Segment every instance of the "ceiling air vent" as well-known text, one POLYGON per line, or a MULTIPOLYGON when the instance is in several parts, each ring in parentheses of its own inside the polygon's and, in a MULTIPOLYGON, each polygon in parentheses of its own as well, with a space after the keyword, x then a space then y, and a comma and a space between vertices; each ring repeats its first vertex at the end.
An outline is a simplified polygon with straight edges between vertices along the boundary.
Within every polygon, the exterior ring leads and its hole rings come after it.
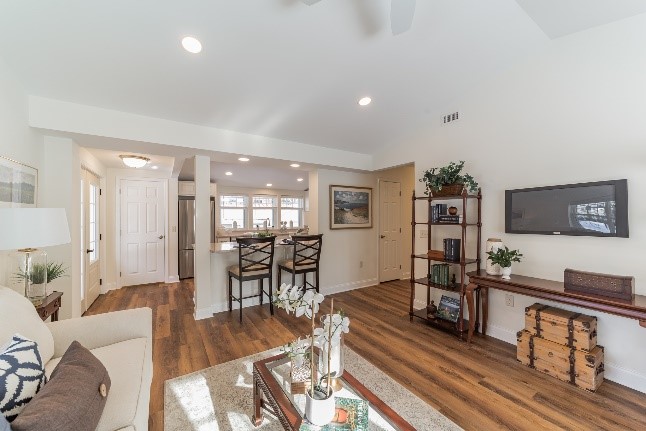
POLYGON ((455 112, 443 116, 442 119, 442 125, 446 125, 454 122, 458 120, 459 120, 459 112, 455 112))

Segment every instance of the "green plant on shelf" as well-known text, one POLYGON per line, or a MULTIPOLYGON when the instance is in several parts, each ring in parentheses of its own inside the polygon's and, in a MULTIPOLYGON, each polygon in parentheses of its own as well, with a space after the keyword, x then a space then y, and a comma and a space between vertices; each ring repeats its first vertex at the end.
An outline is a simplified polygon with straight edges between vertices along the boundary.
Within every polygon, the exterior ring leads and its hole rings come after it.
POLYGON ((418 181, 426 183, 426 194, 431 190, 436 192, 442 190, 443 186, 455 184, 461 184, 474 193, 478 188, 478 184, 470 174, 461 172, 464 166, 465 161, 460 161, 459 163, 451 162, 446 166, 438 168, 436 167, 425 171, 423 177, 418 181))
POLYGON ((504 268, 512 267, 512 262, 521 262, 521 258, 524 256, 517 250, 510 250, 506 245, 504 248, 500 248, 495 251, 491 251, 487 252, 488 257, 486 258, 494 264, 497 264, 504 268))

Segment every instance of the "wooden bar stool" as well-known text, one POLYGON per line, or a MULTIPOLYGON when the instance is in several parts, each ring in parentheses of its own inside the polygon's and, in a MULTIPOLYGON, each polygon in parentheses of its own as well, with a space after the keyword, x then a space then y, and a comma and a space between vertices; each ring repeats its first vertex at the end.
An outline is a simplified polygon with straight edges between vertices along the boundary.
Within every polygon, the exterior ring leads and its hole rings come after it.
POLYGON ((270 311, 273 316, 272 288, 274 248, 275 236, 265 238, 236 238, 239 247, 238 258, 238 265, 231 266, 227 268, 228 274, 229 296, 228 294, 228 311, 232 312, 232 304, 233 300, 239 302, 240 306, 240 322, 242 322, 242 305, 244 299, 259 297, 261 306, 263 303, 263 297, 266 293, 269 299, 270 311), (259 280, 259 290, 258 294, 242 297, 242 285, 244 281, 250 281, 253 280, 259 280), (239 283, 239 297, 233 296, 233 286, 232 282, 233 278, 237 279, 239 283), (268 279, 269 291, 265 292, 263 284, 264 279, 268 279))
POLYGON ((282 261, 278 263, 278 285, 281 286, 281 280, 282 270, 291 273, 292 283, 293 287, 296 282, 296 274, 303 274, 303 285, 306 289, 315 289, 318 294, 319 290, 319 265, 323 234, 313 235, 291 236, 294 243, 292 259, 282 261), (315 284, 307 282, 307 273, 315 273, 314 278, 315 284))

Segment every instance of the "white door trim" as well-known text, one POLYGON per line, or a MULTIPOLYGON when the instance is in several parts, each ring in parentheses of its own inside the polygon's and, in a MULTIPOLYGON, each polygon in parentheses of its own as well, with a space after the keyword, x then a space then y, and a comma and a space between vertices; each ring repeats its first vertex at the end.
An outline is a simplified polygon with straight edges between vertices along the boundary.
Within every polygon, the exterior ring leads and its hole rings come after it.
POLYGON ((115 208, 115 228, 116 262, 116 272, 115 276, 117 289, 123 287, 122 283, 121 272, 121 199, 120 186, 122 180, 143 181, 158 181, 162 183, 164 200, 164 221, 165 225, 164 230, 165 231, 164 238, 164 281, 167 281, 169 263, 168 242, 168 226, 169 222, 168 217, 168 179, 164 178, 142 177, 120 176, 115 176, 115 199, 116 203, 115 208))

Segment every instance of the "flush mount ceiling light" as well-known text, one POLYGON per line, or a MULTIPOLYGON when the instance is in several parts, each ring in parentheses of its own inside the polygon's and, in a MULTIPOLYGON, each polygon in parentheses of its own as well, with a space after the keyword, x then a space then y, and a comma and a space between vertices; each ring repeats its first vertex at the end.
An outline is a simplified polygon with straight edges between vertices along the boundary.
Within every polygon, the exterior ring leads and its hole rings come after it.
POLYGON ((184 49, 189 52, 192 53, 196 54, 202 51, 202 47, 201 42, 197 39, 191 36, 187 36, 183 38, 181 42, 184 49))
POLYGON ((226 177, 227 176, 229 176, 233 175, 232 172, 229 171, 225 172, 226 177))
POLYGON ((154 170, 158 169, 158 166, 154 165, 156 166, 151 166, 151 169, 155 169, 154 170))
POLYGON ((297 178, 298 183, 299 182, 302 182, 303 180, 303 178, 297 178))
POLYGON ((289 165, 292 166, 290 167, 296 168, 300 167, 300 164, 296 163, 293 163, 289 165))
POLYGON ((149 158, 141 156, 133 155, 120 155, 122 162, 128 167, 136 168, 140 168, 146 165, 150 160, 149 158))
POLYGON ((358 102, 359 105, 362 106, 366 106, 370 104, 372 100, 370 97, 362 97, 358 102))
POLYGON ((250 159, 246 157, 241 157, 237 159, 240 161, 243 162, 248 162, 250 159))
POLYGON ((272 183, 267 183, 266 186, 268 187, 272 187, 272 183))

